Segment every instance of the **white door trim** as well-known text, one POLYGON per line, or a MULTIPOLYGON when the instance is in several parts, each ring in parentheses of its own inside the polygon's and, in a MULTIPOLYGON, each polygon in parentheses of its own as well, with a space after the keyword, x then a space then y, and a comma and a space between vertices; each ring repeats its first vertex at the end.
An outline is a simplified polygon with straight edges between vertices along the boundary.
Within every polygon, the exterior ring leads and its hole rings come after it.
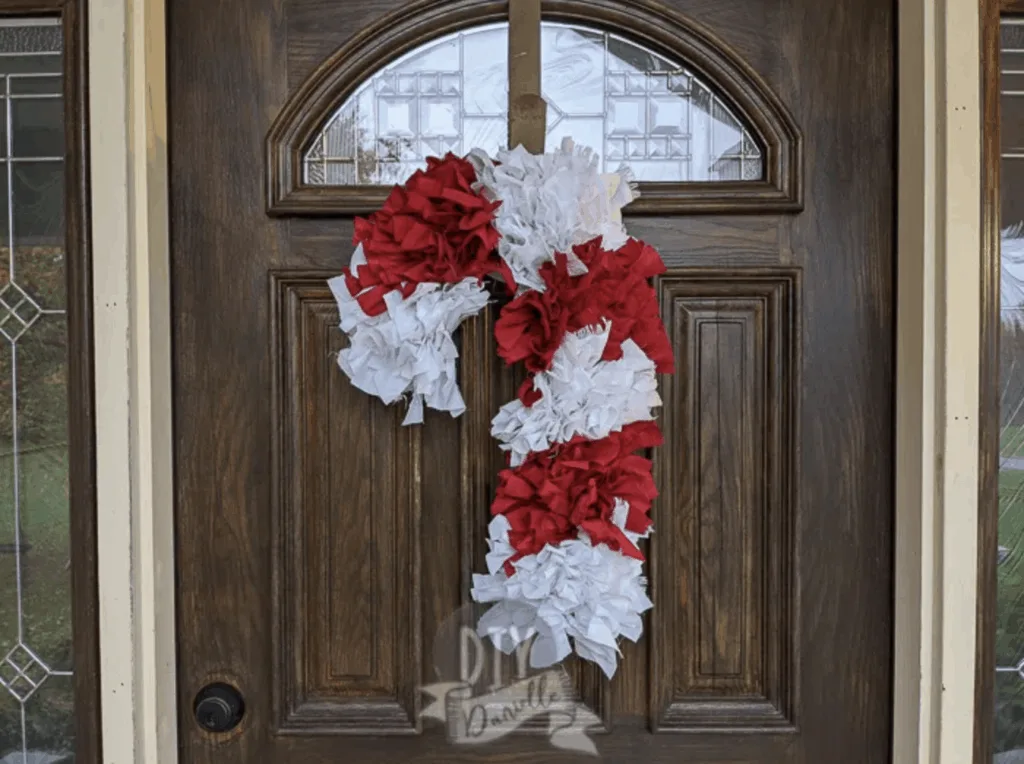
POLYGON ((973 757, 977 577, 981 254, 981 68, 979 0, 899 0, 899 134, 897 368, 896 560, 893 761, 902 764, 967 764, 973 757))
POLYGON ((164 0, 90 0, 88 11, 94 291, 98 540, 103 761, 112 764, 169 764, 177 760, 175 643, 169 258, 168 241, 164 0))
MULTIPOLYGON (((893 761, 897 764, 964 764, 971 761, 973 729, 978 457, 979 300, 981 279, 980 164, 980 72, 978 0, 899 0, 899 165, 896 570, 896 645, 893 761)), ((91 0, 89 10, 92 203, 96 367, 97 475, 104 763, 173 764, 177 761, 172 520, 170 313, 168 275, 165 47, 165 0, 91 0)))

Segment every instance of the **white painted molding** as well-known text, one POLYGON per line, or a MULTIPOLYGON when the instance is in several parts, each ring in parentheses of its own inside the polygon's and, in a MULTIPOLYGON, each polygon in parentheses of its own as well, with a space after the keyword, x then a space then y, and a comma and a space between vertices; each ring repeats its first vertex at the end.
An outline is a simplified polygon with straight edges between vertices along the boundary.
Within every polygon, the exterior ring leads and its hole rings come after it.
POLYGON ((939 698, 939 751, 942 762, 970 762, 973 758, 976 667, 976 621, 978 584, 980 351, 982 263, 981 208, 981 148, 980 3, 976 0, 946 0, 942 31, 944 74, 938 88, 941 169, 936 182, 942 196, 938 201, 941 224, 937 256, 944 299, 938 301, 941 330, 937 345, 943 356, 936 375, 940 390, 938 418, 942 423, 939 459, 936 465, 940 495, 941 563, 935 586, 941 593, 941 672, 936 690, 939 698))
POLYGON ((94 311, 97 528, 103 761, 109 764, 135 762, 134 729, 140 725, 135 713, 133 619, 130 453, 130 358, 128 288, 130 254, 128 219, 128 147, 125 30, 125 9, 122 0, 93 0, 89 10, 90 144, 94 311))
POLYGON ((899 215, 898 228, 896 558, 893 764, 968 764, 973 758, 977 564, 981 244, 981 130, 979 0, 899 0, 899 215))
POLYGON ((96 369, 97 470, 103 732, 103 760, 109 764, 170 764, 177 760, 175 653, 170 317, 168 244, 164 0, 91 0, 89 18, 91 145, 96 369))

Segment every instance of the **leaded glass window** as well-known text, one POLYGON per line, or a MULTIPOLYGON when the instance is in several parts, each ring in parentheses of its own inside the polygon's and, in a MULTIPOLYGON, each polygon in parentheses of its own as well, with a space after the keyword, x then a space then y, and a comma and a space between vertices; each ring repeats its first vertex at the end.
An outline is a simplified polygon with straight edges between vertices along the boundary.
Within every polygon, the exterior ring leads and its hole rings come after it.
MULTIPOLYGON (((565 135, 598 151, 609 170, 627 161, 639 180, 650 182, 761 180, 764 176, 761 142, 702 78, 684 66, 612 33, 560 23, 542 23, 543 95, 548 104, 547 146, 555 149, 565 135)), ((494 153, 506 143, 508 84, 507 62, 508 24, 494 24, 448 35, 416 49, 374 74, 332 115, 304 153, 304 180, 310 185, 333 186, 398 183, 424 164, 425 157, 451 151, 461 155, 476 147, 494 153)))
POLYGON ((64 184, 65 149, 62 86, 62 35, 57 20, 0 20, 0 292, 0 764, 62 764, 73 760, 73 713, 68 464, 67 338, 65 309, 64 184))

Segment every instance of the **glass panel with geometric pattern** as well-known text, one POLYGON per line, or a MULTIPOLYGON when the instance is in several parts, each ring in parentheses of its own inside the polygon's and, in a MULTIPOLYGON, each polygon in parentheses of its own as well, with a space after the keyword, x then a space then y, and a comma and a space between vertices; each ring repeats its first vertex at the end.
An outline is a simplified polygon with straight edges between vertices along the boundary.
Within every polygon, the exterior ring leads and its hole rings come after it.
POLYGON ((73 761, 73 715, 68 463, 67 337, 65 307, 64 202, 64 129, 62 87, 62 34, 56 19, 8 20, 0 22, 0 326, 0 764, 55 764, 73 761))
MULTIPOLYGON (((606 171, 628 162, 639 181, 651 182, 761 180, 764 172, 761 143, 704 81, 686 67, 616 35, 576 25, 548 22, 542 24, 542 91, 548 106, 546 144, 553 150, 566 135, 600 153, 606 171)), ((304 181, 315 186, 390 185, 404 180, 430 156, 481 148, 493 154, 507 142, 508 73, 507 68, 508 25, 504 23, 478 27, 439 38, 409 53, 371 76, 332 116, 304 153, 304 181)))

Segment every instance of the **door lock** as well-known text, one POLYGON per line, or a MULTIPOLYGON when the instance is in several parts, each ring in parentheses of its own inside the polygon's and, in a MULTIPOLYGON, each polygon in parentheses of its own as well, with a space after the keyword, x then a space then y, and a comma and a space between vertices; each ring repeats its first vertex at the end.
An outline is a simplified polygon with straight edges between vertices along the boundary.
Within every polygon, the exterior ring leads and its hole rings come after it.
POLYGON ((226 733, 237 727, 244 715, 245 707, 243 698, 236 688, 224 683, 216 683, 205 686, 197 695, 194 704, 194 716, 200 727, 209 732, 216 733, 226 733))

